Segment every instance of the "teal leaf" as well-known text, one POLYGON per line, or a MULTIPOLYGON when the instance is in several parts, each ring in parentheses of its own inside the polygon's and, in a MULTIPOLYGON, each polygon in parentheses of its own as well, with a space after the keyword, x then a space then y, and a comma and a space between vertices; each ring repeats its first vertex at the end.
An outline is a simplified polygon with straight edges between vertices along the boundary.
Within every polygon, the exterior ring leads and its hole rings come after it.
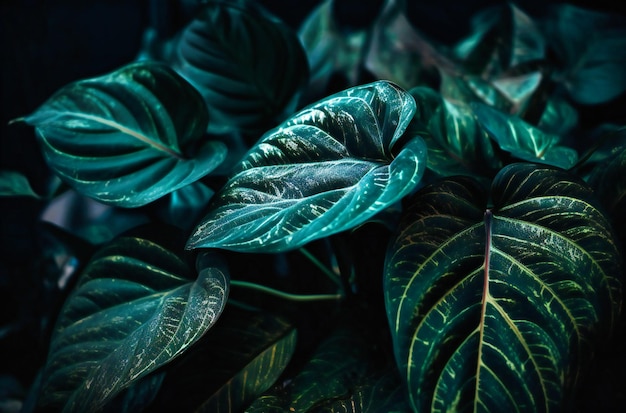
POLYGON ((558 145, 560 138, 559 136, 546 133, 540 129, 525 122, 517 116, 510 116, 490 107, 480 104, 473 104, 472 107, 479 123, 497 143, 502 150, 510 153, 518 159, 550 165, 568 169, 575 165, 578 158, 577 152, 571 148, 558 145))
POLYGON ((413 199, 389 248, 385 266, 384 285, 387 309, 397 363, 407 385, 414 411, 444 412, 451 411, 540 412, 565 410, 584 367, 599 344, 608 337, 616 325, 622 298, 621 259, 608 219, 601 211, 590 188, 568 172, 535 164, 521 163, 507 166, 495 177, 490 194, 471 178, 461 177, 448 179, 424 188, 413 199), (494 207, 487 208, 489 197, 494 207))
POLYGON ((209 131, 216 132, 232 129, 254 132, 262 132, 282 121, 286 114, 291 113, 302 89, 308 80, 308 68, 306 56, 295 32, 257 3, 251 0, 221 1, 206 1, 196 17, 183 31, 175 49, 172 67, 198 89, 208 107, 210 118, 209 131))
POLYGON ((544 24, 545 36, 556 54, 560 67, 555 79, 561 83, 576 102, 583 104, 600 104, 616 98, 626 90, 626 73, 623 69, 626 64, 626 55, 623 51, 626 47, 626 19, 622 16, 589 10, 566 4, 553 6, 551 15, 544 24))
MULTIPOLYGON (((39 401, 40 407, 67 412, 95 411, 103 407, 122 390, 179 355, 201 337, 215 322, 222 312, 228 293, 229 280, 224 264, 215 253, 202 254, 198 260, 197 276, 173 250, 181 247, 160 236, 156 237, 137 231, 120 237, 99 249, 81 275, 75 288, 66 301, 57 321, 44 371, 42 392, 39 401)), ((160 228, 172 235, 171 228, 160 228)))
POLYGON ((106 204, 124 207, 138 207, 153 201, 170 192, 196 181, 217 167, 225 157, 225 146, 217 141, 201 142, 208 119, 203 101, 191 85, 166 66, 151 62, 142 62, 129 65, 106 75, 73 83, 62 88, 24 121, 35 127, 44 156, 54 173, 80 193, 106 204))
POLYGON ((196 346, 172 365, 164 382, 162 391, 155 401, 155 405, 165 410, 220 412, 225 411, 236 412, 241 411, 260 395, 274 384, 290 361, 296 346, 297 332, 293 325, 283 318, 266 313, 247 311, 229 306, 215 327, 199 341, 196 346))
POLYGON ((564 136, 576 126, 578 122, 578 112, 563 98, 554 97, 547 100, 545 108, 541 116, 537 127, 546 133, 554 135, 564 136))
POLYGON ((26 176, 16 171, 2 170, 0 173, 0 197, 28 197, 38 199, 42 197, 33 190, 26 176))
POLYGON ((391 83, 381 81, 349 89, 321 101, 301 111, 275 129, 267 133, 242 161, 239 170, 213 199, 208 213, 188 240, 187 248, 222 248, 238 251, 275 252, 298 248, 310 241, 353 228, 399 200, 413 190, 419 182, 424 172, 426 149, 422 140, 418 136, 401 147, 394 146, 403 134, 415 110, 415 103, 411 96, 391 83))
POLYGON ((187 231, 192 229, 201 217, 204 209, 215 192, 201 182, 198 181, 174 191, 164 198, 164 204, 157 211, 158 216, 166 223, 177 227, 187 231))

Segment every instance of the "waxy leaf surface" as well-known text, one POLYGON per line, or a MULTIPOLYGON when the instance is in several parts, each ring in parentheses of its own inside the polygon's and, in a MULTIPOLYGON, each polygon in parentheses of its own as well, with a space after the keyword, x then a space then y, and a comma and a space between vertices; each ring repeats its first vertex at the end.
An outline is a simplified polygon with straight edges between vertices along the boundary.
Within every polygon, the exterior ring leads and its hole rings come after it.
POLYGON ((267 133, 242 161, 239 170, 214 198, 207 215, 188 240, 188 248, 224 248, 238 251, 275 252, 297 248, 310 241, 353 228, 402 198, 416 187, 424 173, 426 149, 421 137, 414 138, 400 148, 393 147, 405 130, 415 110, 415 103, 410 95, 391 83, 380 81, 340 92, 301 111, 275 129, 267 133))
POLYGON ((580 371, 600 340, 606 339, 615 326, 621 302, 621 268, 620 257, 608 220, 600 211, 589 187, 566 172, 534 164, 513 164, 503 169, 494 180, 491 192, 493 208, 487 208, 489 194, 471 178, 460 177, 439 182, 425 188, 416 195, 388 251, 384 287, 397 364, 406 382, 412 406, 417 411, 444 412, 558 412, 565 408, 580 371))
POLYGON ((79 278, 77 286, 67 300, 58 318, 43 376, 43 389, 39 402, 40 406, 71 412, 97 411, 122 390, 147 374, 175 358, 201 337, 215 322, 223 310, 228 293, 229 280, 223 261, 214 253, 202 254, 198 261, 198 276, 171 250, 182 248, 159 241, 153 241, 142 235, 129 234, 112 241, 96 253, 79 278))
POLYGON ((54 173, 79 192, 103 203, 124 207, 142 206, 201 178, 219 165, 225 157, 226 147, 220 142, 201 142, 208 121, 206 109, 201 97, 190 84, 166 66, 152 62, 142 62, 129 65, 107 75, 72 83, 62 88, 24 121, 35 127, 44 156, 54 173))

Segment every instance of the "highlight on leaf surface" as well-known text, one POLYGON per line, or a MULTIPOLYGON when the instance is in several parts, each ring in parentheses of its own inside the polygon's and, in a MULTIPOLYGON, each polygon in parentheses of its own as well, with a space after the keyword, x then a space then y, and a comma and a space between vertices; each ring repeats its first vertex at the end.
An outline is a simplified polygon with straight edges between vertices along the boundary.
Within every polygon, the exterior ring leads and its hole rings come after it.
POLYGON ((166 65, 153 62, 141 62, 128 65, 109 74, 72 83, 60 89, 32 114, 22 120, 35 127, 44 156, 51 169, 64 181, 79 192, 106 204, 124 207, 136 207, 144 205, 198 180, 217 167, 225 159, 226 151, 224 143, 211 141, 202 142, 208 120, 206 108, 199 93, 187 82, 166 65))
POLYGON ((103 407, 121 391, 139 379, 175 358, 201 337, 215 322, 223 310, 228 294, 229 281, 227 269, 221 258, 215 252, 199 255, 197 276, 174 251, 183 247, 162 236, 138 230, 115 239, 98 250, 80 276, 76 287, 66 301, 57 321, 43 375, 42 390, 38 403, 40 407, 67 412, 96 411, 103 407))
POLYGON ((397 145, 415 111, 415 102, 409 94, 389 82, 380 81, 346 90, 321 101, 299 112, 275 129, 268 132, 247 154, 236 173, 213 199, 207 215, 189 238, 187 248, 223 248, 237 251, 276 252, 297 248, 312 240, 328 236, 357 226, 411 192, 420 181, 425 169, 426 148, 421 138, 417 137, 402 146, 397 145))
POLYGON ((533 164, 513 164, 503 169, 495 179, 491 190, 492 208, 486 209, 489 194, 471 178, 461 177, 447 179, 422 189, 416 196, 388 250, 384 284, 388 317, 391 328, 397 365, 406 381, 412 407, 417 411, 481 411, 554 412, 566 408, 579 374, 600 342, 608 338, 616 324, 622 298, 621 259, 609 222, 599 209, 590 188, 567 172, 533 164))

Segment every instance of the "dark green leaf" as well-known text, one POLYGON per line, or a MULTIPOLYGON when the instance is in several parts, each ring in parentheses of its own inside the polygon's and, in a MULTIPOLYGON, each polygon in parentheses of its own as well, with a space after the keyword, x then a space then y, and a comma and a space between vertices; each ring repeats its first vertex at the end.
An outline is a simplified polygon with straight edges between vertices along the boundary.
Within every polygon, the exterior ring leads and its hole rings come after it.
POLYGON ((211 120, 208 130, 213 131, 236 128, 252 132, 262 132, 275 125, 291 112, 301 89, 305 86, 308 79, 308 68, 305 54, 296 34, 287 26, 252 0, 229 1, 207 1, 198 16, 184 29, 177 46, 172 66, 199 90, 208 107, 211 120))
POLYGON ((165 222, 169 224, 185 230, 191 230, 201 217, 204 209, 215 192, 201 182, 198 181, 177 190, 165 197, 165 203, 158 212, 160 218, 165 222))
POLYGON ((510 116, 490 107, 480 104, 473 104, 472 108, 480 124, 498 144, 501 149, 510 153, 517 158, 533 162, 537 162, 567 169, 575 165, 578 158, 577 152, 571 148, 558 145, 559 136, 549 134, 525 122, 517 116, 510 116))
POLYGON ((150 62, 143 62, 129 65, 107 75, 73 83, 62 88, 24 121, 35 126, 45 158, 54 172, 76 190, 103 203, 126 207, 138 207, 199 179, 218 166, 225 157, 225 147, 219 142, 200 142, 207 124, 206 109, 201 98, 191 85, 166 66, 150 62))
MULTIPOLYGON (((95 411, 102 407, 122 390, 140 378, 175 358, 201 337, 215 322, 223 309, 228 292, 228 279, 223 263, 215 253, 200 255, 197 276, 170 248, 176 247, 164 241, 155 242, 140 234, 136 235, 128 234, 109 243, 96 253, 82 274, 75 289, 67 300, 58 319, 52 339, 43 379, 43 389, 39 402, 40 406, 71 412, 95 411)), ((170 234, 172 229, 162 228, 170 234)))
POLYGON ((425 169, 425 147, 421 138, 415 138, 401 148, 394 147, 403 133, 415 111, 415 103, 409 94, 387 82, 381 81, 347 90, 317 103, 300 112, 277 128, 267 133, 243 160, 239 171, 215 197, 208 214, 189 239, 188 248, 222 248, 240 251, 274 252, 298 248, 310 241, 353 228, 399 200, 413 190, 419 182, 425 169))
POLYGON ((292 324, 281 318, 265 313, 247 311, 236 308, 228 307, 217 325, 188 353, 175 363, 169 371, 164 383, 164 389, 154 402, 158 411, 167 410, 221 412, 234 412, 241 411, 276 381, 288 363, 295 349, 297 334, 292 324))
POLYGON ((491 140, 477 124, 470 107, 462 103, 453 103, 440 97, 438 93, 428 88, 419 87, 412 89, 409 93, 414 97, 417 107, 417 111, 408 129, 408 134, 423 136, 428 149, 428 168, 440 176, 447 176, 460 174, 471 175, 492 176, 501 165, 494 153, 491 140))
POLYGON ((397 363, 407 383, 413 408, 417 411, 459 411, 530 412, 561 411, 571 399, 569 391, 577 384, 578 374, 600 341, 606 339, 616 324, 622 297, 620 256, 608 220, 600 211, 590 188, 567 172, 532 164, 515 164, 507 167, 494 179, 491 194, 494 209, 486 209, 489 195, 470 178, 449 179, 425 188, 416 195, 388 252, 384 286, 397 363))
POLYGON ((32 188, 26 176, 18 172, 14 171, 2 170, 4 171, 0 171, 0 197, 7 197, 22 196, 40 199, 41 197, 32 188))
POLYGON ((546 37, 557 55, 561 67, 556 79, 561 82, 575 101, 584 104, 599 104, 615 98, 626 90, 626 73, 623 69, 626 64, 626 19, 622 16, 583 9, 572 5, 564 4, 553 7, 551 16, 545 24, 546 37))
POLYGON ((578 112, 568 103, 564 99, 555 97, 550 99, 546 102, 546 106, 544 110, 537 126, 545 133, 556 135, 563 136, 573 129, 578 124, 578 112))

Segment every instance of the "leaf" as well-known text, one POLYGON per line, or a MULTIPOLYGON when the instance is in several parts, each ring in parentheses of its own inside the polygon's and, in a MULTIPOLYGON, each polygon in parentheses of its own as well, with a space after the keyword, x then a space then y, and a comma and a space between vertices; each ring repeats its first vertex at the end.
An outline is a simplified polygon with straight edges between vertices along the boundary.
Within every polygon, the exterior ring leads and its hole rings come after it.
POLYGON ((571 5, 564 4, 553 6, 544 26, 545 35, 560 62, 560 69, 555 79, 562 84, 577 103, 586 104, 600 104, 611 100, 626 91, 626 74, 623 69, 626 62, 626 54, 622 53, 626 45, 626 21, 623 16, 584 9, 571 5))
POLYGON ((202 212, 215 192, 201 182, 194 182, 169 194, 165 199, 165 203, 157 212, 158 216, 165 222, 172 225, 187 231, 192 229, 201 217, 202 212))
POLYGON ((224 313, 220 321, 192 350, 173 365, 164 382, 164 390, 158 395, 154 405, 161 410, 198 411, 216 412, 227 411, 237 412, 242 410, 276 381, 290 360, 295 349, 297 333, 293 325, 286 320, 267 313, 253 312, 230 307, 224 313), (179 397, 184 392, 185 398, 179 397))
POLYGON ((0 173, 0 197, 11 197, 20 196, 31 197, 37 199, 41 199, 41 196, 33 190, 26 176, 16 171, 2 170, 0 173))
POLYGON ((275 252, 298 248, 311 241, 355 227, 399 200, 414 189, 419 182, 425 169, 425 147, 419 136, 400 148, 394 147, 402 135, 415 111, 415 103, 409 94, 390 83, 381 81, 340 92, 301 111, 275 129, 267 133, 242 161, 239 170, 215 197, 206 216, 188 240, 187 248, 222 248, 238 251, 275 252))
POLYGON ((564 169, 568 169, 575 165, 578 158, 577 152, 571 148, 558 145, 559 136, 548 134, 515 116, 509 116, 497 110, 481 104, 473 104, 472 107, 479 123, 497 143, 501 149, 520 159, 560 167, 564 169))
POLYGON ((246 409, 246 413, 319 412, 371 412, 408 411, 399 378, 395 369, 384 369, 380 360, 381 355, 374 350, 376 346, 375 339, 363 334, 363 325, 352 317, 344 317, 337 328, 330 335, 315 351, 311 358, 294 378, 286 381, 287 385, 279 384, 258 398, 246 409))
POLYGON ((568 102, 561 98, 549 98, 546 103, 546 107, 544 110, 537 126, 545 133, 556 135, 563 136, 575 128, 578 122, 578 113, 568 102))
POLYGON ((206 109, 201 98, 191 85, 166 66, 152 62, 142 62, 129 65, 106 75, 73 83, 62 88, 24 121, 35 127, 44 156, 52 170, 69 185, 81 193, 106 204, 125 207, 136 207, 144 205, 199 179, 217 167, 225 157, 225 149, 222 143, 201 141, 207 122, 206 109))
POLYGON ((228 292, 228 276, 219 256, 209 253, 201 255, 198 261, 198 274, 195 280, 193 271, 170 249, 176 246, 162 237, 147 236, 140 232, 118 238, 105 246, 96 253, 81 275, 76 287, 65 303, 57 322, 44 372, 43 389, 39 402, 40 406, 66 412, 96 411, 104 406, 122 390, 179 355, 204 334, 215 322, 223 309, 228 292), (162 238, 155 241, 150 238, 162 238))
POLYGON ((501 165, 494 152, 491 140, 477 124, 470 107, 462 103, 454 103, 442 98, 439 94, 431 89, 423 87, 418 87, 409 91, 416 101, 417 113, 408 128, 408 135, 418 135, 424 138, 428 149, 428 168, 440 176, 447 176, 460 174, 467 175, 492 176, 501 165))
POLYGON ((308 68, 305 54, 295 32, 254 1, 237 0, 233 1, 208 1, 196 17, 183 31, 177 46, 172 66, 198 89, 208 107, 211 120, 209 131, 215 132, 234 128, 250 132, 262 132, 275 125, 292 111, 301 89, 305 86, 308 79, 308 68))
POLYGON ((620 256, 608 220, 600 211, 590 188, 567 172, 539 165, 520 163, 505 167, 494 180, 491 192, 494 207, 486 209, 489 194, 471 178, 459 177, 442 181, 425 188, 414 197, 389 248, 385 266, 384 287, 397 364, 407 384, 413 408, 417 411, 515 411, 519 412, 560 411, 571 398, 569 393, 578 382, 578 375, 599 343, 606 339, 616 324, 622 297, 620 256))

